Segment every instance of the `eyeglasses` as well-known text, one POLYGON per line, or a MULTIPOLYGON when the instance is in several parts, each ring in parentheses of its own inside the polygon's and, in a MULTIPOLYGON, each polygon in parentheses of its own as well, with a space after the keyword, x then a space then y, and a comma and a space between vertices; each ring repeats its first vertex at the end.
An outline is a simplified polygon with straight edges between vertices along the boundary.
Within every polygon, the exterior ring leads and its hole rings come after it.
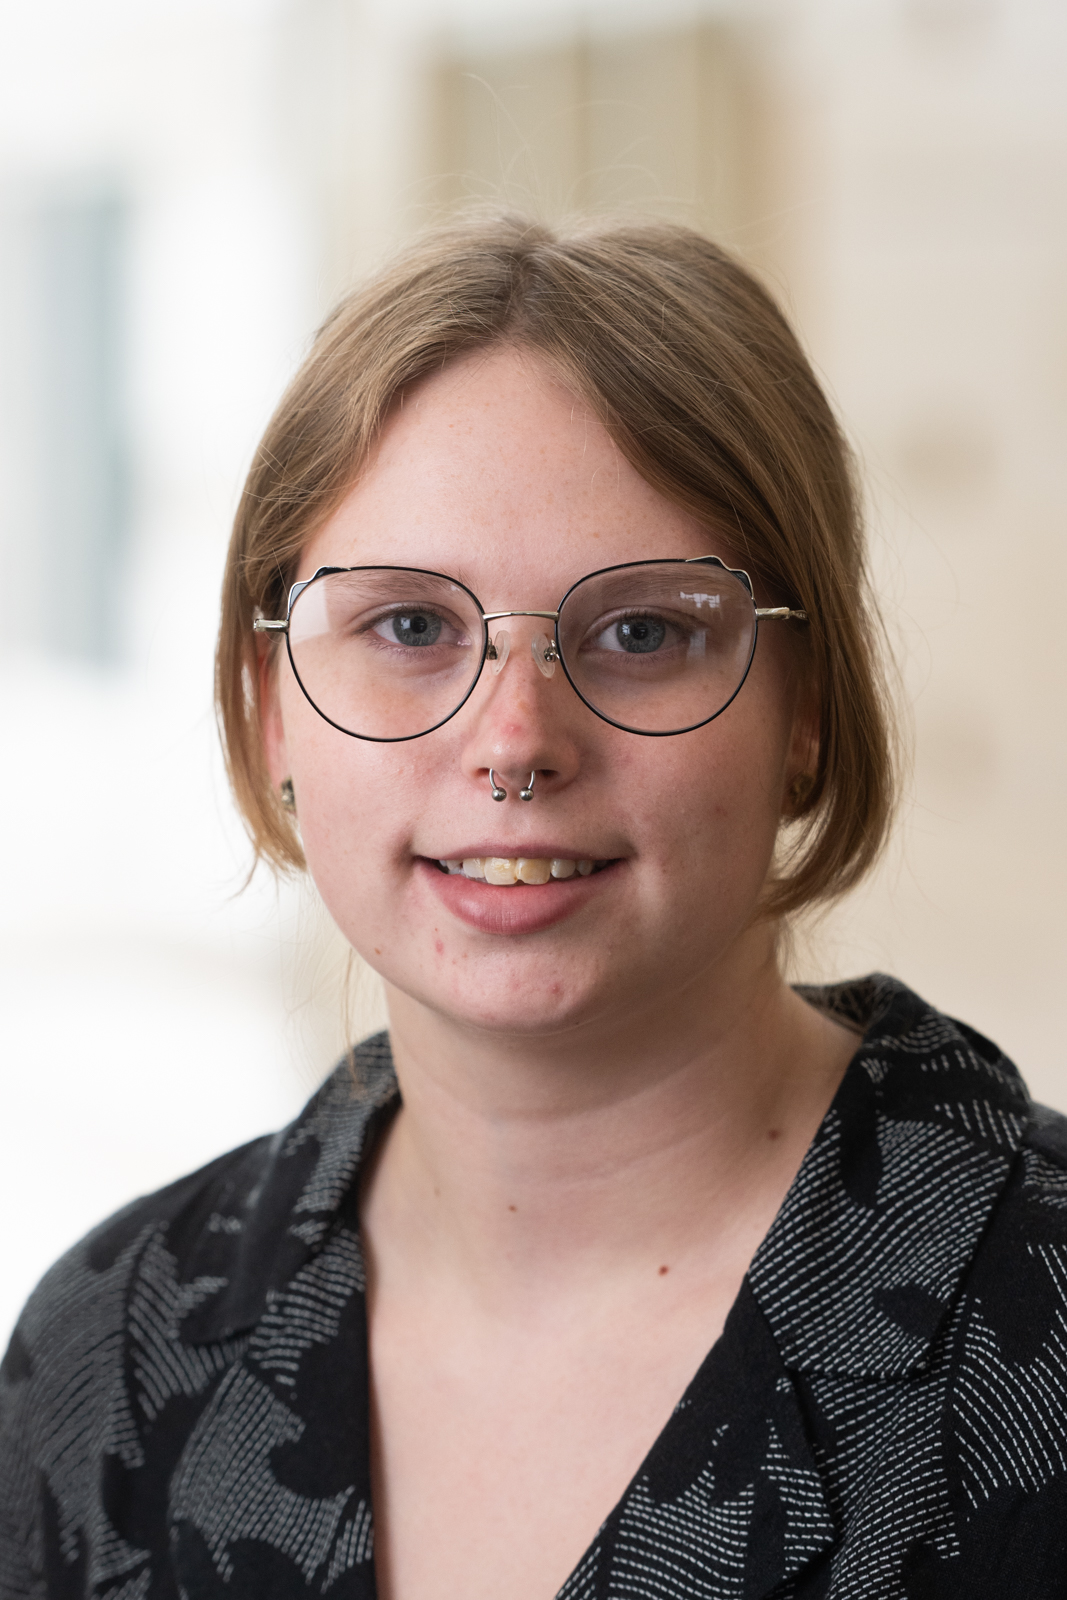
POLYGON ((524 610, 485 612, 471 589, 447 575, 415 568, 379 566, 319 569, 309 580, 292 585, 286 619, 255 619, 255 632, 284 634, 293 671, 306 699, 327 722, 352 737, 381 742, 403 741, 430 733, 454 716, 470 696, 486 663, 499 675, 509 658, 512 636, 503 628, 490 637, 489 624, 513 617, 530 617, 554 624, 553 639, 539 630, 531 640, 532 657, 542 675, 551 679, 558 664, 584 704, 607 723, 636 735, 665 736, 691 731, 720 715, 740 691, 753 661, 759 622, 783 619, 807 621, 807 613, 786 607, 756 608, 749 574, 710 555, 696 558, 641 561, 594 571, 571 585, 554 611, 524 610))

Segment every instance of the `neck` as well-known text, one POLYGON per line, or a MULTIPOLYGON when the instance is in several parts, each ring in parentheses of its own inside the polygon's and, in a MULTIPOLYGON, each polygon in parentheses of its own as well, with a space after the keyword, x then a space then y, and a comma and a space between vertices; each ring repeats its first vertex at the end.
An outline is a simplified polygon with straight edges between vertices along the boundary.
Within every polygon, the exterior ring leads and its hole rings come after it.
POLYGON ((793 994, 778 973, 773 928, 753 929, 741 963, 657 1002, 654 1015, 596 1018, 545 1037, 512 1036, 457 1023, 394 991, 390 995, 391 1034, 404 1105, 382 1146, 365 1195, 364 1222, 372 1238, 386 1231, 426 1281, 440 1275, 460 1276, 481 1293, 524 1299, 552 1285, 562 1294, 660 1260, 684 1262, 717 1228, 725 1253, 747 1260, 765 1231, 833 1094, 856 1041, 793 994))

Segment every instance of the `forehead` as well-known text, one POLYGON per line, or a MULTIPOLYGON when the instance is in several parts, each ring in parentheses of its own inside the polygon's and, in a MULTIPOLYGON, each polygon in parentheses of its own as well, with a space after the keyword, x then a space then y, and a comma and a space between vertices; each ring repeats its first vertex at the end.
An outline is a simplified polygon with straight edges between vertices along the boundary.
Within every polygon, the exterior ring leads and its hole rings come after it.
POLYGON ((712 548, 708 533, 696 519, 661 496, 629 463, 585 400, 568 390, 543 362, 528 352, 500 349, 463 358, 407 391, 395 405, 367 469, 303 554, 300 576, 306 577, 320 565, 392 564, 431 567, 470 581, 475 588, 489 577, 530 576, 539 563, 550 566, 554 589, 596 567, 659 556, 701 554, 712 548))

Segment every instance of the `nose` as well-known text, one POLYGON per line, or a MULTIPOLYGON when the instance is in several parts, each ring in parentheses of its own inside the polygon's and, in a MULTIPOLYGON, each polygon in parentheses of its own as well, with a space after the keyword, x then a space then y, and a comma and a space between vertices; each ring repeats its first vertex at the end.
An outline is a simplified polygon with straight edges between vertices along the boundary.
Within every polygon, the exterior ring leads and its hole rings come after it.
POLYGON ((560 671, 556 649, 538 616, 529 619, 510 617, 493 631, 482 680, 473 694, 473 716, 463 755, 464 774, 498 794, 504 787, 511 793, 532 791, 540 798, 556 793, 578 774, 579 756, 573 711, 583 709, 560 671))
MULTIPOLYGON (((535 664, 544 677, 552 678, 559 660, 559 656, 555 643, 542 632, 535 632, 530 640, 531 654, 535 664)), ((502 672, 509 658, 511 646, 511 632, 502 628, 491 638, 486 654, 492 673, 497 676, 502 672)))

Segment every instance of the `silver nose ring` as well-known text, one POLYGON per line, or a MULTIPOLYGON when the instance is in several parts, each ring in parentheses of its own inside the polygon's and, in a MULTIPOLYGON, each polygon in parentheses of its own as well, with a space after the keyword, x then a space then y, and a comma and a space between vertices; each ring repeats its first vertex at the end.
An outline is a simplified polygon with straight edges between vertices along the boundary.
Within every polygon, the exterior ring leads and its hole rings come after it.
MULTIPOLYGON (((491 796, 494 801, 504 801, 507 797, 507 792, 496 779, 494 769, 489 768, 489 778, 491 789, 491 796)), ((534 797, 533 788, 537 770, 533 770, 530 775, 527 785, 519 791, 520 797, 523 801, 530 801, 534 797)))

